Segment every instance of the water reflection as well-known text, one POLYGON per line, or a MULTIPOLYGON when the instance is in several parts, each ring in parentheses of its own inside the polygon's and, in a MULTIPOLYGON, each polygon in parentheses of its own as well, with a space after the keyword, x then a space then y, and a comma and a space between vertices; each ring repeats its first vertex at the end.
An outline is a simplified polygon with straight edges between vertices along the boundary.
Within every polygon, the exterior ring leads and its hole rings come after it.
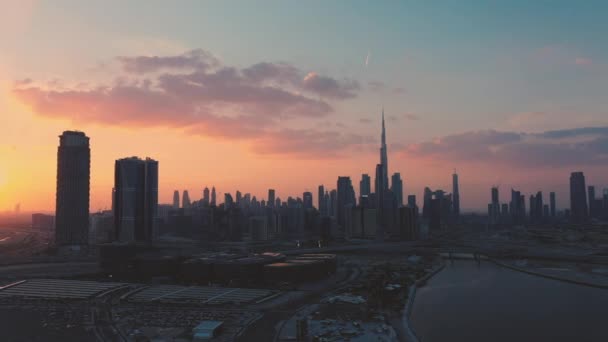
POLYGON ((608 327, 605 323, 608 312, 608 291, 600 289, 585 287, 538 277, 499 267, 487 261, 452 260, 447 262, 445 269, 428 281, 426 286, 418 290, 414 303, 411 320, 414 329, 421 340, 427 342, 444 341, 608 341, 608 327))

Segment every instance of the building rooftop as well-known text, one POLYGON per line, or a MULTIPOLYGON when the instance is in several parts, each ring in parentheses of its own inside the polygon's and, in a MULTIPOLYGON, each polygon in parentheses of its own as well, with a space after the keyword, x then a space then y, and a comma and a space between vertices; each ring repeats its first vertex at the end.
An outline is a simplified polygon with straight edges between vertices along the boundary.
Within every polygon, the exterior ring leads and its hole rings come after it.
POLYGON ((204 330, 214 330, 220 327, 223 323, 223 321, 215 321, 210 320, 206 321, 201 321, 197 326, 193 328, 193 331, 198 332, 204 330))

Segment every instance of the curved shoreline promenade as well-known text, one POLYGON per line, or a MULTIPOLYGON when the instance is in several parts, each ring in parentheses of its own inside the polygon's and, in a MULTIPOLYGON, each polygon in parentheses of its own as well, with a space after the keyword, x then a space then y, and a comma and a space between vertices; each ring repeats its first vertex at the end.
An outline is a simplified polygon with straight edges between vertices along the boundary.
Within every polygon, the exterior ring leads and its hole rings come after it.
POLYGON ((524 268, 520 267, 497 260, 492 258, 488 258, 487 260, 499 266, 507 268, 516 271, 553 280, 560 281, 575 284, 577 285, 603 289, 608 289, 608 284, 600 284, 595 282, 580 280, 548 274, 543 272, 524 268))

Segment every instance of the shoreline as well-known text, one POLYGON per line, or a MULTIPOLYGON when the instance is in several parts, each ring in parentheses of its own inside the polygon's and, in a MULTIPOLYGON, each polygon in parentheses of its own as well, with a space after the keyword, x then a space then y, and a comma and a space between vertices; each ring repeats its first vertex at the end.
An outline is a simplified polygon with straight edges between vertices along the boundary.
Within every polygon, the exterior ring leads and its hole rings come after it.
MULTIPOLYGON (((408 299, 405 306, 402 318, 402 326, 407 335, 405 340, 409 341, 418 342, 419 340, 414 330, 411 325, 410 318, 416 294, 418 288, 424 286, 425 283, 435 275, 445 268, 445 259, 443 256, 441 265, 428 274, 418 280, 408 288, 408 299)), ((599 284, 585 281, 561 277, 519 267, 504 262, 485 255, 479 255, 480 259, 491 262, 500 267, 503 267, 515 271, 553 280, 569 283, 581 286, 604 289, 608 289, 608 285, 599 284)), ((475 260, 479 260, 472 256, 458 255, 450 259, 475 260)))
POLYGON ((573 284, 577 285, 603 289, 608 289, 608 285, 600 284, 587 281, 561 277, 554 275, 549 274, 538 271, 527 269, 510 264, 503 262, 493 258, 488 257, 487 260, 499 266, 516 271, 532 275, 554 280, 573 284))
POLYGON ((425 285, 428 280, 444 269, 446 263, 442 260, 440 265, 432 270, 432 271, 421 278, 417 280, 409 287, 408 292, 408 299, 404 308, 401 323, 403 330, 407 335, 406 337, 406 341, 418 342, 419 340, 414 330, 411 326, 410 317, 412 309, 416 294, 417 288, 425 285))

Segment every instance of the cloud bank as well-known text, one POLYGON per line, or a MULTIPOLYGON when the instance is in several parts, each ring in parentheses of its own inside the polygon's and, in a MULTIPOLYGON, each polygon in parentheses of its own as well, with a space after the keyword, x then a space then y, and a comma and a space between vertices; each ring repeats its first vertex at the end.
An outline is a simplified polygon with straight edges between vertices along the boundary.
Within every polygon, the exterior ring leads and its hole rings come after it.
POLYGON ((199 49, 172 56, 118 56, 115 60, 122 71, 109 86, 101 84, 90 86, 61 87, 34 82, 16 82, 12 91, 13 95, 40 116, 67 119, 84 124, 96 123, 105 125, 137 128, 161 126, 181 129, 190 134, 247 140, 255 144, 252 149, 261 153, 295 154, 300 155, 316 153, 321 146, 330 150, 323 155, 331 156, 365 140, 363 136, 352 136, 335 129, 329 130, 287 129, 284 123, 297 118, 323 118, 331 115, 334 110, 332 102, 356 98, 361 87, 357 81, 349 79, 339 79, 313 72, 306 72, 288 63, 260 62, 244 68, 225 65, 209 52, 199 49))
POLYGON ((608 165, 608 127, 587 127, 532 133, 504 132, 493 130, 473 131, 460 134, 450 135, 430 141, 409 145, 404 149, 404 153, 415 157, 454 161, 495 164, 504 166, 525 167, 579 167, 589 165, 608 165))

